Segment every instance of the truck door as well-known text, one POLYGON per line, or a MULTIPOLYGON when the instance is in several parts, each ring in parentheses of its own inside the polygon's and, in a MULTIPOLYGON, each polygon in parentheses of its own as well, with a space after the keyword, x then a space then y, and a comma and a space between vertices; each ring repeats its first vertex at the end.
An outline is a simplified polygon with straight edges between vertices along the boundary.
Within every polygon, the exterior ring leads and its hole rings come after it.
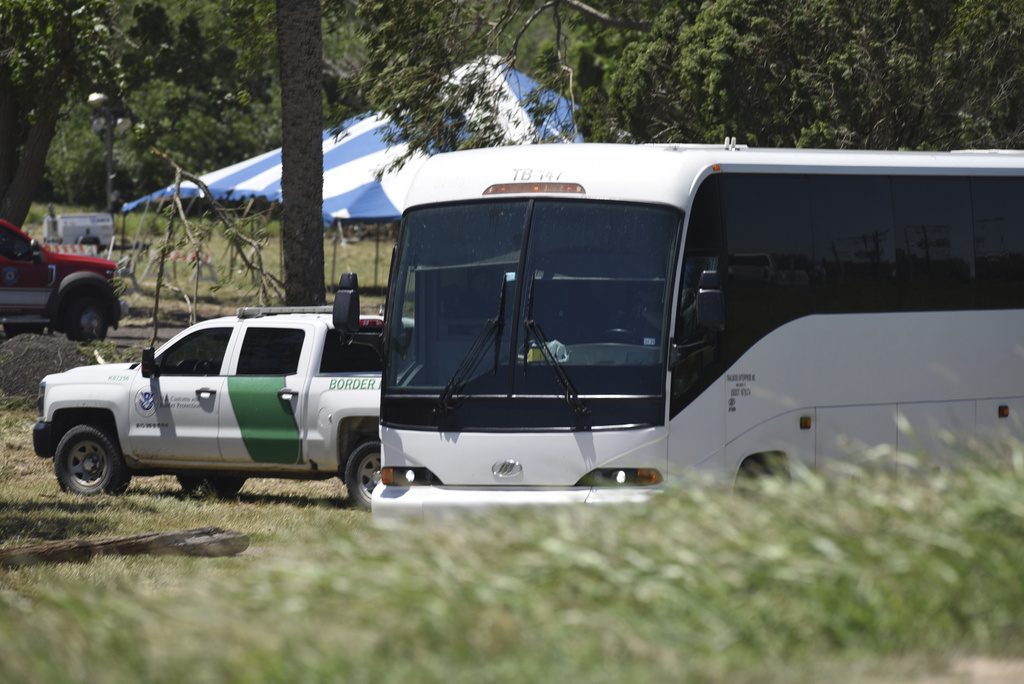
POLYGON ((227 396, 220 408, 220 451, 225 462, 275 464, 283 466, 304 466, 300 432, 306 405, 306 388, 310 355, 308 340, 312 339, 312 327, 299 324, 269 324, 263 320, 245 324, 235 366, 226 379, 227 396))
POLYGON ((45 309, 52 287, 53 274, 45 261, 34 254, 30 240, 23 234, 0 224, 0 314, 41 314, 45 309))
POLYGON ((129 425, 129 439, 134 453, 143 460, 168 459, 195 461, 220 461, 217 437, 218 429, 218 410, 221 403, 225 379, 223 373, 224 362, 233 330, 231 326, 203 328, 190 333, 175 342, 157 357, 159 377, 145 378, 138 372, 133 381, 129 425))
POLYGON ((378 428, 382 362, 376 350, 359 344, 344 344, 337 330, 329 329, 325 336, 322 354, 313 364, 306 408, 308 417, 304 434, 304 454, 307 461, 318 463, 320 467, 337 468, 359 441, 371 435, 376 440, 378 428), (342 440, 346 453, 339 453, 338 435, 342 422, 347 419, 357 419, 359 433, 347 441, 342 440))

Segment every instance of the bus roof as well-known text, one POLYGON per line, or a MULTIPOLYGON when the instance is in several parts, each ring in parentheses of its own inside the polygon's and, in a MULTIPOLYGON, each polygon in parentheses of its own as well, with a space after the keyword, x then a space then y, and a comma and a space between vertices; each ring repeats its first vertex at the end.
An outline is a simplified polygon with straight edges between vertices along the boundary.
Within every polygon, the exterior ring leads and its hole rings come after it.
POLYGON ((488 187, 502 194, 487 194, 491 198, 534 195, 667 204, 687 211, 694 190, 707 174, 718 172, 919 175, 1024 175, 1024 152, 1004 150, 969 150, 950 152, 906 152, 753 148, 737 147, 730 149, 723 145, 633 145, 588 143, 525 145, 464 151, 435 155, 420 169, 410 189, 406 203, 407 209, 426 204, 482 199, 488 187), (566 191, 565 184, 578 184, 584 193, 566 191), (538 191, 529 186, 548 183, 538 191))

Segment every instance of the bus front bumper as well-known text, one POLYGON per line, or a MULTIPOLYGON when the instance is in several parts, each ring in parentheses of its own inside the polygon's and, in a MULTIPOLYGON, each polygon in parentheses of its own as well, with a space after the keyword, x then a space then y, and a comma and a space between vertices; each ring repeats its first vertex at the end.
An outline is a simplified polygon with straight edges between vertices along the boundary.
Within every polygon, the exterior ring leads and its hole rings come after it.
POLYGON ((601 488, 584 488, 580 487, 562 488, 511 489, 426 486, 401 487, 379 484, 372 494, 372 511, 375 522, 398 520, 432 520, 467 514, 477 514, 504 508, 561 506, 573 504, 607 504, 640 503, 648 501, 660 489, 647 487, 601 488))

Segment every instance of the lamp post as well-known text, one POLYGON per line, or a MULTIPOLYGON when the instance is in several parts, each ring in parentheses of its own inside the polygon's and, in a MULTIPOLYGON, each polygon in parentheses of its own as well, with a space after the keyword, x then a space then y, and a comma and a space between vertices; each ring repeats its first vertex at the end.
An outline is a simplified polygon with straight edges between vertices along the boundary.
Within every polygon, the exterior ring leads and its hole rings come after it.
MULTIPOLYGON (((106 158, 105 162, 106 178, 105 188, 106 212, 110 214, 113 220, 115 199, 114 182, 115 178, 113 148, 115 134, 123 133, 133 125, 133 118, 124 103, 119 100, 113 99, 102 93, 95 92, 89 95, 87 99, 88 104, 94 112, 91 123, 93 132, 104 137, 106 158)), ((121 243, 123 247, 125 240, 124 230, 125 226, 122 220, 121 243)))
POLYGON ((123 102, 109 97, 105 94, 96 92, 89 95, 87 101, 94 114, 92 118, 92 131, 104 137, 106 157, 106 182, 105 186, 106 212, 113 214, 115 197, 113 184, 115 177, 113 151, 114 135, 122 133, 131 127, 133 122, 123 102))
POLYGON ((88 103, 95 113, 92 119, 92 128, 94 132, 105 136, 106 159, 106 183, 105 188, 106 212, 113 214, 113 182, 114 178, 113 163, 113 142, 114 114, 112 108, 108 105, 109 97, 102 93, 93 93, 88 96, 88 103))

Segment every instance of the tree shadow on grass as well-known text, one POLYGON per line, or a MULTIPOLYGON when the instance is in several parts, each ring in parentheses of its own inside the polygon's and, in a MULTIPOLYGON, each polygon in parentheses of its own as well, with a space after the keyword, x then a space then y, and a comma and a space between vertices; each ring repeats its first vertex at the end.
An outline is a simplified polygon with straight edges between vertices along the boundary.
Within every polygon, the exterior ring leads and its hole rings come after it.
MULTIPOLYGON (((348 507, 348 500, 338 492, 332 493, 270 492, 264 491, 248 492, 244 488, 236 499, 223 500, 227 503, 232 502, 259 505, 286 505, 299 508, 318 507, 341 508, 348 507)), ((161 477, 147 483, 143 479, 133 480, 131 494, 138 496, 151 496, 163 498, 173 498, 184 501, 199 500, 184 492, 178 484, 170 477, 161 477)), ((215 497, 210 501, 219 501, 215 497)), ((256 478, 257 482, 262 478, 256 478)))
POLYGON ((110 529, 110 520, 104 520, 102 515, 98 515, 98 505, 88 503, 68 502, 42 503, 38 502, 6 503, 0 511, 0 543, 15 538, 43 541, 58 540, 102 534, 110 529))
POLYGON ((118 515, 111 515, 112 500, 99 498, 94 501, 72 499, 60 501, 33 501, 5 502, 0 505, 0 545, 14 538, 41 541, 60 540, 109 534, 113 532, 117 523, 116 518, 122 515, 128 516, 155 512, 155 508, 138 501, 122 499, 116 501, 118 515))
POLYGON ((321 496, 296 494, 244 493, 239 493, 238 502, 252 504, 285 505, 303 508, 316 507, 342 508, 347 507, 347 498, 337 495, 331 496, 327 495, 321 496))

